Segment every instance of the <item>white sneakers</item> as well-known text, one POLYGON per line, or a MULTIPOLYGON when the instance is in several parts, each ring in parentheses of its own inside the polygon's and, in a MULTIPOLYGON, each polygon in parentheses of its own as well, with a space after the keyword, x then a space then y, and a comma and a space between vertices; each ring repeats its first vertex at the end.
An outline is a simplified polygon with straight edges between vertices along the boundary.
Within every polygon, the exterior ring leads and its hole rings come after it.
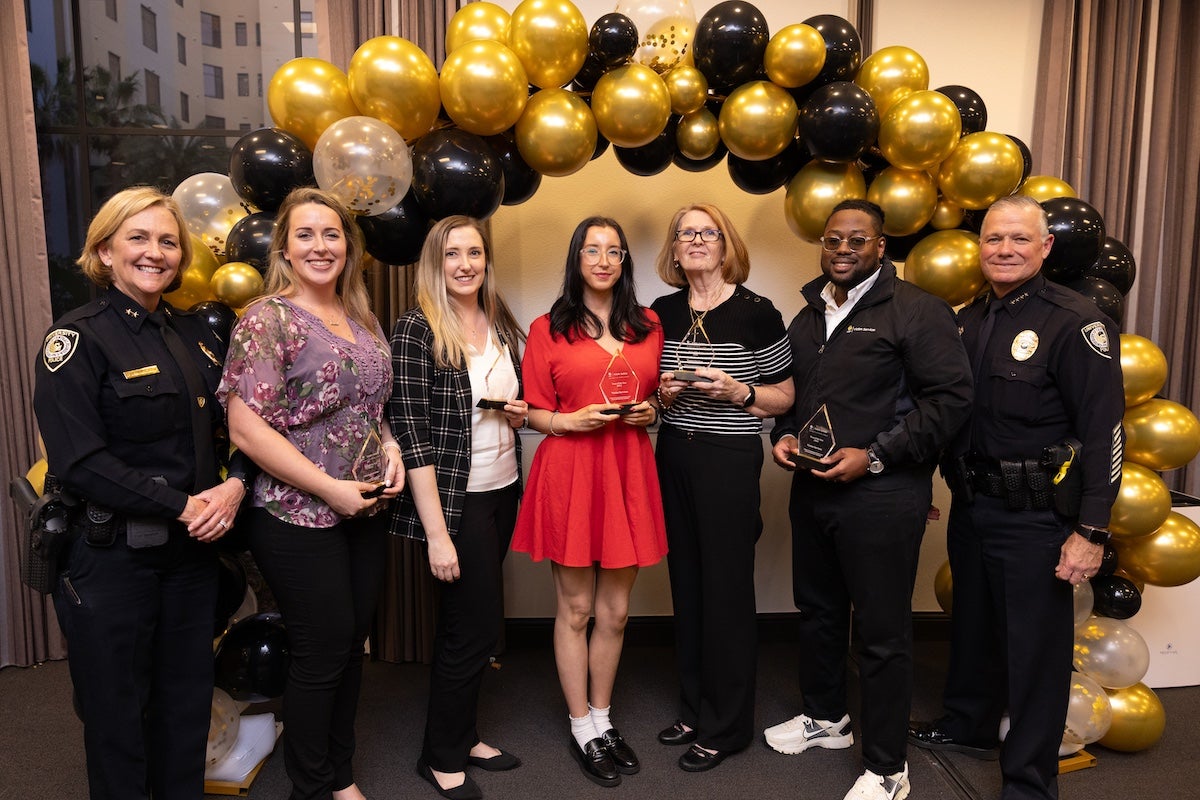
POLYGON ((844 800, 903 800, 909 796, 910 788, 907 762, 902 771, 888 776, 883 776, 868 770, 861 775, 845 796, 844 800))
POLYGON ((785 722, 765 729, 764 734, 767 743, 776 751, 786 754, 799 754, 810 748, 817 747, 828 749, 844 749, 853 746, 853 735, 849 716, 845 715, 839 720, 835 722, 816 720, 806 715, 801 714, 785 722))

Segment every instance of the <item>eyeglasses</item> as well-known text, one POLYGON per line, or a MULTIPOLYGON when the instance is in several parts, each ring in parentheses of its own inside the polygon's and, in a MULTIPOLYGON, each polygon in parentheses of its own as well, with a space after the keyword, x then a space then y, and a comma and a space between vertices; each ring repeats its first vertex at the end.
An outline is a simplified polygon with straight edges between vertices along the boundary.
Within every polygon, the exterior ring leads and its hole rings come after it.
POLYGON ((851 252, 858 252, 864 248, 868 242, 882 237, 878 236, 867 237, 853 236, 845 239, 835 236, 827 236, 820 240, 823 250, 830 252, 835 252, 840 249, 841 244, 845 242, 848 246, 851 252))
POLYGON ((723 238, 723 233, 718 229, 706 229, 698 231, 687 229, 675 231, 675 237, 678 241, 685 242, 693 242, 698 236, 702 242, 711 243, 717 242, 723 238))
POLYGON ((585 264, 592 266, 597 265, 601 262, 602 258, 606 263, 618 265, 623 263, 627 254, 627 250, 616 248, 611 248, 604 250, 594 247, 585 247, 578 252, 583 258, 585 264))

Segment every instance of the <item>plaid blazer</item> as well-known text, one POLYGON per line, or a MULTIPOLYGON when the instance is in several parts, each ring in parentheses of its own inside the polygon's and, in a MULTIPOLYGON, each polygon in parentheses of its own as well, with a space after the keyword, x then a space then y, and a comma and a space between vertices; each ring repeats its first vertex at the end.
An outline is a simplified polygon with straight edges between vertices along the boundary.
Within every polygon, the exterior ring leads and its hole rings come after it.
MULTIPOLYGON (((443 369, 436 366, 433 353, 434 337, 426 317, 419 308, 413 308, 398 317, 391 340, 394 380, 388 411, 390 427, 401 448, 406 470, 434 465, 441 503, 449 534, 456 535, 461 518, 471 461, 471 386, 466 368, 443 369)), ((391 533, 424 541, 425 536, 411 492, 407 488, 393 505, 390 520, 391 533)), ((521 377, 519 355, 511 345, 509 349, 520 387, 521 377)), ((521 461, 521 436, 515 436, 519 477, 521 461)))

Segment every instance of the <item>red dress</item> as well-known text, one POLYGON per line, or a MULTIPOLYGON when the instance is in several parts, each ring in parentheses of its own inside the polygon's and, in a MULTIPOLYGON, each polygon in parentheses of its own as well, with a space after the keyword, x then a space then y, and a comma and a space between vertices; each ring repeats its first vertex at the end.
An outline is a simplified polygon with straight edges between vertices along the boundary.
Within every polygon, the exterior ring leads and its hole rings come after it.
MULTIPOLYGON (((512 550, 529 553, 536 562, 546 558, 564 566, 613 568, 654 565, 668 552, 660 489, 652 446, 645 428, 624 423, 619 418, 597 430, 545 437, 534 455, 512 543, 512 550)), ((585 337, 569 343, 564 337, 551 337, 548 316, 541 316, 531 326, 522 363, 524 398, 531 407, 568 412, 605 400, 599 387, 613 355, 593 340, 585 337)), ((657 387, 663 336, 656 314, 646 311, 656 326, 642 343, 624 343, 623 353, 639 380, 637 401, 645 400, 657 387)))

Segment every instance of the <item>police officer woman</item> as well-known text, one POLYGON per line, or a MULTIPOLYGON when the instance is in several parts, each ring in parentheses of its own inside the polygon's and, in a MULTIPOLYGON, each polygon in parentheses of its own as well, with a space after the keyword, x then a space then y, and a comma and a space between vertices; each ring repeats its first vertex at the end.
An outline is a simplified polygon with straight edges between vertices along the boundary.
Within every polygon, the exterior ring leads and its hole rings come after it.
POLYGON ((214 394, 220 379, 225 346, 200 318, 173 308, 161 295, 176 287, 190 260, 192 246, 181 213, 170 197, 145 186, 119 191, 102 206, 90 225, 78 265, 101 290, 98 298, 60 318, 48 333, 37 365, 34 404, 52 475, 82 501, 53 593, 58 619, 68 641, 70 671, 82 719, 91 799, 201 798, 213 683, 212 635, 218 580, 215 542, 231 527, 245 491, 240 463, 223 482, 217 470, 228 448, 219 446, 224 420, 214 394))

